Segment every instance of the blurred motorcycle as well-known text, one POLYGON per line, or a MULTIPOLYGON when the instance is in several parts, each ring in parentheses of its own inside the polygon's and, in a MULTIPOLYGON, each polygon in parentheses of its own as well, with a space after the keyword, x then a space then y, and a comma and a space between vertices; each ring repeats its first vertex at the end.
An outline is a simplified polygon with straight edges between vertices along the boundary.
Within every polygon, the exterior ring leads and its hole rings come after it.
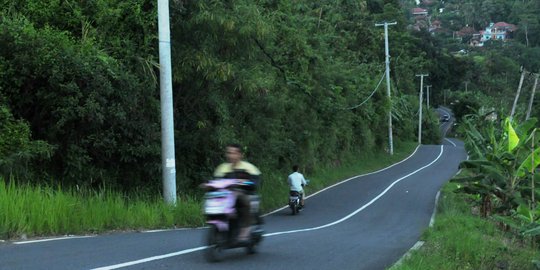
POLYGON ((210 227, 208 231, 206 240, 208 247, 205 251, 205 256, 208 261, 214 262, 222 260, 224 255, 224 250, 229 249, 243 247, 249 255, 257 252, 257 248, 262 239, 263 231, 259 216, 258 217, 260 198, 254 192, 255 187, 253 182, 236 179, 217 179, 201 185, 206 190, 204 208, 204 214, 206 218, 206 222, 210 227), (251 230, 249 240, 241 242, 237 241, 240 228, 237 206, 237 190, 240 189, 250 197, 250 214, 254 216, 257 222, 251 226, 251 230))

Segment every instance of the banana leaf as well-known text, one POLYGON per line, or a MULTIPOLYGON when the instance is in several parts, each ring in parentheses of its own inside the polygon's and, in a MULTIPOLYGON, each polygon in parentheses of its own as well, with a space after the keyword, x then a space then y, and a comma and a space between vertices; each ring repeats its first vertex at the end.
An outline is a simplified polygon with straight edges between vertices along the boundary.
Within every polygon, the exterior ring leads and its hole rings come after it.
POLYGON ((468 194, 477 195, 489 196, 493 195, 495 190, 493 186, 488 184, 485 184, 481 182, 473 182, 475 183, 470 183, 467 185, 465 185, 459 189, 461 191, 468 194))
POLYGON ((454 178, 450 181, 457 183, 472 183, 481 181, 481 180, 485 177, 481 175, 474 175, 476 176, 458 177, 454 178))
POLYGON ((523 229, 521 223, 517 222, 512 218, 507 216, 493 215, 492 217, 496 220, 503 223, 516 230, 520 231, 523 229))
POLYGON ((467 137, 470 139, 466 140, 468 145, 471 146, 471 147, 467 147, 470 149, 472 147, 473 154, 473 156, 479 158, 483 157, 486 151, 485 150, 483 146, 485 145, 484 143, 484 139, 480 133, 475 129, 473 130, 468 130, 466 133, 467 137))
POLYGON ((528 137, 532 132, 533 127, 534 129, 537 122, 537 119, 535 118, 531 118, 527 120, 518 125, 515 130, 521 139, 524 139, 528 137))
POLYGON ((514 129, 510 120, 508 119, 510 118, 506 118, 505 125, 505 131, 507 132, 508 138, 508 151, 510 152, 515 149, 518 144, 520 140, 514 129))
POLYGON ((465 168, 472 169, 480 167, 478 166, 487 165, 491 165, 493 164, 492 161, 486 160, 481 160, 477 159, 479 160, 467 160, 460 163, 459 168, 461 169, 465 168))
POLYGON ((502 172, 500 168, 497 167, 495 163, 491 161, 481 160, 471 160, 469 161, 465 161, 460 164, 460 168, 464 168, 473 169, 477 170, 477 172, 483 174, 498 183, 505 183, 509 177, 504 176, 504 172, 502 172))
POLYGON ((527 173, 533 173, 533 172, 540 164, 540 147, 535 150, 530 154, 528 156, 519 167, 518 170, 518 176, 521 177, 525 177, 527 173), (533 159, 534 157, 534 161, 533 163, 533 159))
POLYGON ((516 217, 525 222, 530 223, 534 222, 535 218, 534 213, 534 211, 531 211, 528 206, 527 206, 523 204, 519 205, 516 211, 516 217))
POLYGON ((528 230, 527 230, 523 232, 523 235, 531 236, 535 236, 540 235, 540 226, 538 226, 532 229, 528 230))

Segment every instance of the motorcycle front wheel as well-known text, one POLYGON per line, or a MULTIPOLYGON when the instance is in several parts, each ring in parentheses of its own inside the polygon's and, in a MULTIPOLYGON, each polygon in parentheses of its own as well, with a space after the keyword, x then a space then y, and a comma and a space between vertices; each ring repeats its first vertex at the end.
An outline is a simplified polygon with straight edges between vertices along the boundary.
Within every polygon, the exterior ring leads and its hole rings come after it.
POLYGON ((207 238, 207 248, 204 253, 206 260, 210 262, 217 262, 222 260, 224 256, 224 252, 225 234, 219 231, 215 225, 211 225, 208 231, 207 238))

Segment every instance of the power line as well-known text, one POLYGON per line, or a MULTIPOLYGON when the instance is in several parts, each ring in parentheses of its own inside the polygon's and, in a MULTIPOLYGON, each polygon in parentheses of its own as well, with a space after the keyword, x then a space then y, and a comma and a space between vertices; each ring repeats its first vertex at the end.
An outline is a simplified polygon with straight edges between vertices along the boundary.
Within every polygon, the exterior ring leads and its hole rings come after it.
POLYGON ((364 101, 359 104, 346 108, 342 108, 345 110, 350 110, 355 109, 361 106, 367 102, 373 96, 380 86, 382 82, 385 77, 385 73, 384 72, 379 82, 374 90, 364 101))

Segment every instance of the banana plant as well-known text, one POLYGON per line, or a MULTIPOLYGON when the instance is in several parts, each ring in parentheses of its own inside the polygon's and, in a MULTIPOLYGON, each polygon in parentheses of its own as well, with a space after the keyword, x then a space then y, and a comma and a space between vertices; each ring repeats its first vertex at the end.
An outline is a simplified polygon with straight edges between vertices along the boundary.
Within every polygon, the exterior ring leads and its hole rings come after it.
MULTIPOLYGON (((499 216, 495 216, 496 219, 504 221, 508 225, 513 228, 518 230, 523 233, 531 231, 531 229, 536 230, 540 225, 539 220, 540 222, 540 205, 534 209, 530 209, 526 204, 520 204, 517 208, 512 215, 513 219, 511 219, 508 217, 499 216)), ((540 228, 538 232, 540 235, 540 228)))
POLYGON ((460 167, 471 171, 472 175, 452 180, 461 183, 461 191, 478 195, 481 201, 481 215, 488 216, 494 209, 498 213, 507 215, 516 208, 528 198, 526 191, 532 189, 523 184, 525 179, 534 172, 535 168, 540 164, 540 150, 534 150, 529 147, 533 141, 537 144, 538 139, 533 136, 535 129, 536 119, 531 119, 520 124, 514 129, 514 124, 507 118, 503 123, 502 128, 498 129, 494 123, 486 120, 482 115, 466 116, 463 124, 466 146, 472 159, 461 163, 460 167), (496 208, 492 209, 495 204, 496 208))
POLYGON ((540 235, 540 205, 533 209, 530 209, 526 204, 520 204, 511 216, 505 216, 495 215, 494 218, 499 221, 500 221, 519 232, 524 236, 528 236, 532 237, 540 235))

